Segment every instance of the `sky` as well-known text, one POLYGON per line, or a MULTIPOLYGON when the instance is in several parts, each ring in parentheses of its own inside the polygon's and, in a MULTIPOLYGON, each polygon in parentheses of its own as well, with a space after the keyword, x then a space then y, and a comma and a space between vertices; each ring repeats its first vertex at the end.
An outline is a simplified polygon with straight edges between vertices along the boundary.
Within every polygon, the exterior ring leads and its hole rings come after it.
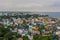
POLYGON ((60 12, 60 0, 0 0, 0 11, 25 11, 38 12, 60 12))

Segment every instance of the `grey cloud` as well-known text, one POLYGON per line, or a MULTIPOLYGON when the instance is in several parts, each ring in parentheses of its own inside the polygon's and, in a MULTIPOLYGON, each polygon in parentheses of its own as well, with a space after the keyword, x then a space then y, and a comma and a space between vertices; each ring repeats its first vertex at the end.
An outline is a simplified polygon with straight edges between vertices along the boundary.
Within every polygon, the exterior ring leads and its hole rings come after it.
POLYGON ((56 2, 51 6, 54 7, 60 7, 60 2, 56 2))
POLYGON ((60 9, 60 0, 0 0, 0 10, 11 10, 18 11, 16 10, 25 11, 59 11, 60 9))

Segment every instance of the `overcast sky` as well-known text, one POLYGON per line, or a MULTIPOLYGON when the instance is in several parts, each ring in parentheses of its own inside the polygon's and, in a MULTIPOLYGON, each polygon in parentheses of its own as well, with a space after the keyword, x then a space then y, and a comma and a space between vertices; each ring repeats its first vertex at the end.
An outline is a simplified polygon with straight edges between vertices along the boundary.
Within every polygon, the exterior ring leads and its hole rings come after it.
POLYGON ((0 11, 27 11, 40 12, 60 12, 60 0, 0 0, 0 11))

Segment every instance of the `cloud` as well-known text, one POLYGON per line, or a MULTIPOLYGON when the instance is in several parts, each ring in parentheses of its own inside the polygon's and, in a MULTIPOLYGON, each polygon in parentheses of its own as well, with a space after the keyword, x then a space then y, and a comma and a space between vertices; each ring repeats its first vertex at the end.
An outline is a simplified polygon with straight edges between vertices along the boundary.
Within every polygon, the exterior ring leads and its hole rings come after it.
POLYGON ((52 7, 56 7, 60 8, 60 2, 56 2, 51 5, 52 7))
POLYGON ((5 10, 3 11, 8 10, 11 11, 9 10, 16 11, 60 11, 60 0, 0 0, 0 10, 5 10))

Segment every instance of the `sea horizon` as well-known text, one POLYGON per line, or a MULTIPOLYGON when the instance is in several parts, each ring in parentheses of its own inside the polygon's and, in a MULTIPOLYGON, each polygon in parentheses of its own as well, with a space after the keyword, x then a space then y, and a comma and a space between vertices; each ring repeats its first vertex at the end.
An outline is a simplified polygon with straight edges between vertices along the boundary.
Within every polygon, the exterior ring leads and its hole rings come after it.
POLYGON ((23 13, 32 14, 37 14, 44 15, 48 15, 55 18, 60 18, 60 12, 26 12, 14 11, 0 11, 0 13, 21 13, 25 14, 23 13))

